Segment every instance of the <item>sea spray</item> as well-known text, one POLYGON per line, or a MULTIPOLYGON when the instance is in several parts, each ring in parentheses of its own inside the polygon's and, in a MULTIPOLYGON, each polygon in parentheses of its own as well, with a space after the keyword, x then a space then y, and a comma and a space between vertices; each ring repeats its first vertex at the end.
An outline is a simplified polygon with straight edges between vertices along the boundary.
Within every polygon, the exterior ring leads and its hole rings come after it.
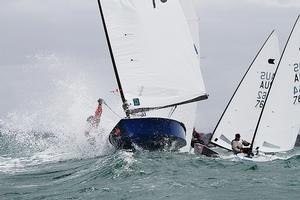
POLYGON ((90 78, 82 63, 76 60, 50 53, 42 53, 27 57, 28 62, 22 66, 21 71, 23 75, 24 83, 22 87, 23 91, 17 94, 19 101, 14 108, 0 124, 0 138, 1 142, 0 155, 3 159, 2 166, 7 167, 11 171, 28 166, 41 164, 45 162, 51 161, 55 162, 60 160, 92 157, 104 155, 112 151, 111 147, 108 142, 108 134, 118 119, 116 116, 104 108, 103 114, 99 128, 91 132, 96 141, 95 145, 90 144, 84 134, 86 123, 86 119, 89 115, 94 114, 97 99, 103 94, 103 98, 113 107, 109 99, 110 95, 116 99, 116 95, 109 92, 99 85, 95 84, 95 80, 90 78))

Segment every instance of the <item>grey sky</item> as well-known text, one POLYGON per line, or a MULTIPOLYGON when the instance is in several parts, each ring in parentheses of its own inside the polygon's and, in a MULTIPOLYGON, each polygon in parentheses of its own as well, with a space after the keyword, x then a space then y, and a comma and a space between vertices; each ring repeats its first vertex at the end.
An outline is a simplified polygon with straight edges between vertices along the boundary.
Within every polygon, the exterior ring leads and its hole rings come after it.
MULTIPOLYGON (((7 115, 12 112, 16 115, 45 112, 50 113, 62 113, 67 110, 69 114, 64 116, 76 115, 78 119, 93 111, 95 104, 95 99, 99 96, 109 97, 110 93, 115 87, 110 60, 103 32, 96 0, 0 0, 0 28, 1 32, 0 43, 0 92, 1 96, 0 107, 0 119, 7 119, 7 115)), ((281 47, 285 43, 291 28, 300 11, 299 0, 198 0, 197 7, 200 18, 201 62, 204 78, 210 98, 206 101, 201 102, 198 111, 197 128, 206 132, 212 130, 238 83, 260 47, 272 29, 276 29, 280 39, 281 47)))
POLYGON ((212 131, 239 82, 249 66, 262 44, 273 29, 276 29, 279 37, 281 49, 285 43, 296 18, 300 13, 300 1, 270 0, 202 0, 198 3, 200 19, 200 27, 201 53, 203 58, 201 61, 202 70, 207 89, 210 96, 208 100, 199 104, 197 123, 196 124, 198 129, 205 132, 212 131))

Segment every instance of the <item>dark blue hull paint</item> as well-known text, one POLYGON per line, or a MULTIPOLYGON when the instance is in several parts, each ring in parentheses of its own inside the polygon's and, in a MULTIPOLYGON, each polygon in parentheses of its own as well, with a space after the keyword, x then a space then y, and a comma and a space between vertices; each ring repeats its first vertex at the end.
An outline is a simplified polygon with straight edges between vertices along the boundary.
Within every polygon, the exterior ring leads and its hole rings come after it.
POLYGON ((186 145, 185 134, 186 136, 186 130, 184 124, 177 121, 171 119, 159 118, 139 118, 135 119, 122 119, 115 127, 112 131, 109 136, 109 140, 111 144, 115 147, 119 149, 134 149, 135 145, 147 150, 165 150, 163 149, 177 150, 182 147, 186 145))

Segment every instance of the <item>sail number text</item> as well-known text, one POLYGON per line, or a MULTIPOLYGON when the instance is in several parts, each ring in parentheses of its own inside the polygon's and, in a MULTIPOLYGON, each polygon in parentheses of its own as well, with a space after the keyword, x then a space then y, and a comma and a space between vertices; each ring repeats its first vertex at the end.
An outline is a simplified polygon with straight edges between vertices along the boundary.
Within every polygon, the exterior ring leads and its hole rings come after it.
POLYGON ((289 65, 293 67, 294 74, 294 78, 293 83, 294 81, 293 94, 293 104, 299 104, 300 102, 300 86, 299 82, 300 78, 300 63, 296 63, 292 65, 289 65))
POLYGON ((267 95, 267 93, 271 85, 273 78, 273 73, 269 72, 261 72, 260 74, 260 78, 261 82, 259 88, 259 90, 257 94, 257 98, 256 102, 257 102, 255 106, 256 107, 262 108, 264 105, 267 95))

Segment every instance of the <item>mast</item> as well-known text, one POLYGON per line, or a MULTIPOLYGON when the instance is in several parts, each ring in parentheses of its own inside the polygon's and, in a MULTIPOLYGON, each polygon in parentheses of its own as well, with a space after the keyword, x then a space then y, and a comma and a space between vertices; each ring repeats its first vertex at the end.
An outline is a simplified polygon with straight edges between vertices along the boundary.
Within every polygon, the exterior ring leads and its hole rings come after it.
MULTIPOLYGON (((101 4, 101 0, 97 0, 99 8, 99 10, 101 17, 102 22, 108 46, 111 59, 114 71, 118 86, 118 87, 121 97, 123 104, 124 105, 126 105, 126 101, 125 96, 123 92, 121 83, 118 72, 116 65, 115 59, 113 53, 112 47, 110 41, 108 32, 105 21, 101 4)), ((124 106, 123 106, 123 108, 125 112, 127 117, 129 118, 130 116, 128 112, 126 112, 126 110, 124 106)))
POLYGON ((128 113, 127 117, 132 114, 151 110, 155 110, 198 101, 207 98, 205 87, 199 63, 198 55, 195 51, 192 35, 179 0, 167 1, 155 1, 155 8, 152 1, 146 0, 132 0, 128 1, 118 0, 98 0, 99 8, 116 78, 121 95, 124 107, 124 111, 128 113))
POLYGON ((287 47, 289 43, 291 37, 298 22, 300 15, 299 15, 292 29, 288 39, 286 43, 283 51, 279 60, 276 70, 274 74, 274 77, 272 82, 270 86, 269 92, 268 92, 261 112, 259 118, 254 134, 253 138, 252 139, 250 148, 250 152, 252 152, 253 148, 253 145, 257 134, 257 130, 258 130, 265 107, 266 104, 268 100, 269 95, 273 85, 273 83, 276 77, 277 73, 278 70, 287 47))
POLYGON ((233 94, 225 109, 222 114, 216 126, 210 139, 210 144, 211 143, 225 149, 230 150, 230 149, 225 148, 217 144, 212 141, 211 140, 212 140, 217 129, 225 114, 228 108, 235 96, 237 92, 244 80, 254 63, 257 59, 261 52, 264 48, 266 44, 269 40, 272 35, 274 34, 275 30, 273 30, 268 37, 258 52, 250 65, 247 70, 240 82, 233 94))

